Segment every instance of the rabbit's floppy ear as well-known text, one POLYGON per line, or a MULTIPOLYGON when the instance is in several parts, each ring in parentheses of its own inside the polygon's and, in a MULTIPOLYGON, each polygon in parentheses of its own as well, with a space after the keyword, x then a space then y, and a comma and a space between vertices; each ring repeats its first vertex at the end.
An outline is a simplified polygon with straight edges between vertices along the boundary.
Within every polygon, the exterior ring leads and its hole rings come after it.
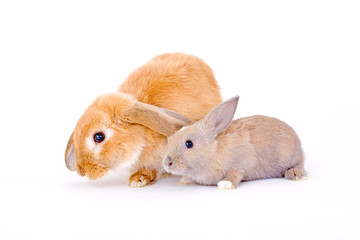
POLYGON ((147 104, 140 102, 135 102, 133 106, 129 109, 125 111, 119 116, 122 120, 127 122, 139 124, 149 128, 165 136, 170 136, 182 127, 191 123, 191 121, 185 117, 173 111, 166 109, 157 107, 153 105, 147 104))
POLYGON ((214 138, 215 137, 220 133, 226 129, 231 123, 234 116, 239 98, 239 96, 236 96, 220 104, 210 111, 206 117, 202 120, 201 121, 206 130, 210 130, 210 134, 214 134, 214 138))
POLYGON ((69 170, 74 171, 76 170, 76 161, 75 154, 73 146, 73 133, 72 133, 68 141, 65 153, 65 161, 66 165, 69 170))

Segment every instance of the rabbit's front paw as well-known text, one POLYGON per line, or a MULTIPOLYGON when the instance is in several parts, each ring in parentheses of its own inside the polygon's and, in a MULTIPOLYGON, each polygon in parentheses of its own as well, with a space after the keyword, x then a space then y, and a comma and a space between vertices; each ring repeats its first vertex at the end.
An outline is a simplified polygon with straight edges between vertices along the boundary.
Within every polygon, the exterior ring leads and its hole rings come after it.
POLYGON ((143 169, 138 171, 129 177, 129 186, 132 187, 142 187, 150 185, 156 182, 157 173, 155 170, 149 169, 143 169))
POLYGON ((222 180, 223 181, 219 181, 217 184, 219 190, 231 190, 235 189, 235 185, 231 182, 230 181, 222 180))
POLYGON ((196 183, 190 178, 186 177, 183 176, 179 181, 178 184, 183 185, 188 185, 196 183))

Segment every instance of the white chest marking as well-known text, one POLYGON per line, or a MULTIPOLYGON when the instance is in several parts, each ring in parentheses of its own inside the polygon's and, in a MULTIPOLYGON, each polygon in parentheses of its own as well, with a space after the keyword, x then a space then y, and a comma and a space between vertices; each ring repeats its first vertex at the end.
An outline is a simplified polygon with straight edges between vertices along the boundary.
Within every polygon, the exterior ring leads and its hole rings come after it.
POLYGON ((143 151, 144 145, 145 144, 142 144, 137 147, 137 148, 129 159, 124 159, 123 163, 122 164, 121 163, 119 167, 128 169, 130 170, 135 163, 136 163, 143 151))

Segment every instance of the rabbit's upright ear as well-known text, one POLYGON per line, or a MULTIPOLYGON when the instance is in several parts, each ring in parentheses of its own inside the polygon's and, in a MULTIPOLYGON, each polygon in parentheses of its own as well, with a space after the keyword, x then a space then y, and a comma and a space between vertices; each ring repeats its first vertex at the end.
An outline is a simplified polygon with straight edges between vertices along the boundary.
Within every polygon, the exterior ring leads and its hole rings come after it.
POLYGON ((72 133, 68 141, 65 153, 65 161, 66 165, 69 170, 74 171, 76 170, 76 161, 74 149, 73 144, 73 133, 72 133))
POLYGON ((215 137, 220 133, 226 129, 231 123, 234 116, 239 98, 239 96, 236 96, 220 104, 209 112, 207 116, 202 120, 201 121, 205 129, 205 130, 209 130, 209 133, 215 137))
POLYGON ((120 117, 123 120, 127 122, 139 124, 149 128, 165 136, 169 136, 173 134, 182 127, 191 123, 191 121, 185 117, 173 111, 166 109, 157 107, 152 105, 139 102, 135 102, 135 104, 129 109, 123 112, 120 117))

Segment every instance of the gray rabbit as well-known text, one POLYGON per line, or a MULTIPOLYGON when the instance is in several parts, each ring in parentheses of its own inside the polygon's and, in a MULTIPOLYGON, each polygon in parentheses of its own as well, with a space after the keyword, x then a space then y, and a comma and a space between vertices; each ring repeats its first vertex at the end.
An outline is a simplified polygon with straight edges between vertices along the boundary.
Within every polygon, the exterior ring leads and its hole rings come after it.
POLYGON ((189 126, 184 127, 168 138, 163 165, 166 171, 173 174, 183 176, 179 183, 185 184, 194 183, 206 185, 218 185, 219 189, 224 190, 234 189, 240 182, 258 179, 285 177, 292 180, 301 180, 306 174, 304 167, 304 158, 300 140, 294 130, 287 124, 275 118, 257 115, 243 118, 232 121, 235 113, 239 97, 237 96, 222 103, 213 109, 201 120, 189 126))

